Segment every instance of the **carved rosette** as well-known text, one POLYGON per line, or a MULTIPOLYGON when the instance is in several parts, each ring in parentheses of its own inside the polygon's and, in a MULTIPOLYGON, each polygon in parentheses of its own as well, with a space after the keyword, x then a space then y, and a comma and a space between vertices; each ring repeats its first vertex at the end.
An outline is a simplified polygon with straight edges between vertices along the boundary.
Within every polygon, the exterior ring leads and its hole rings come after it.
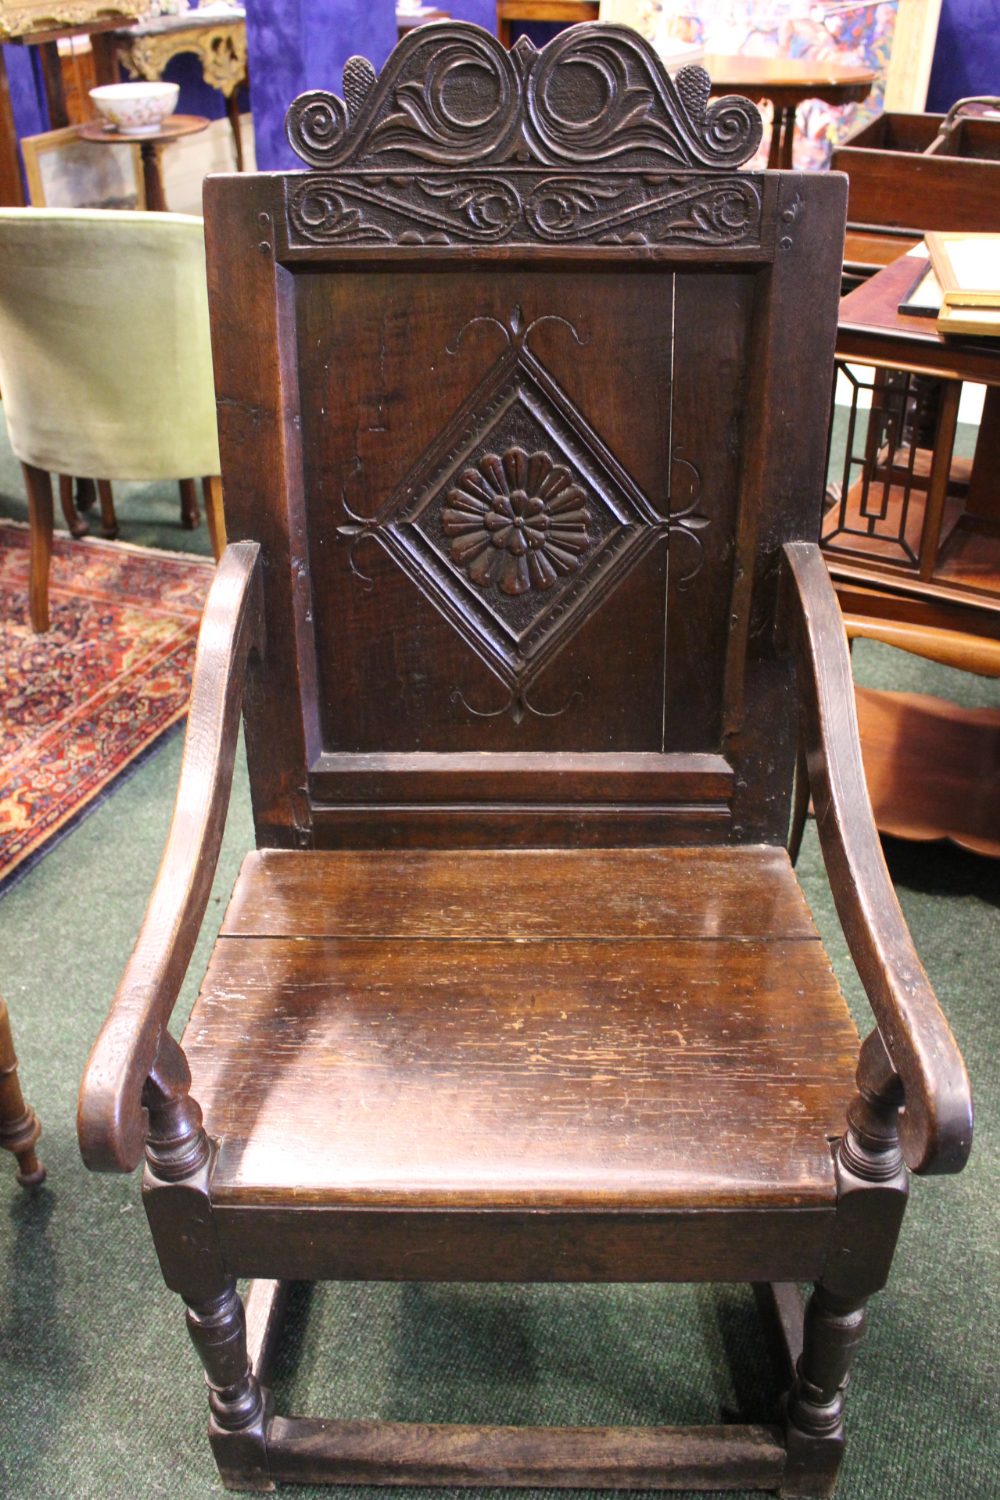
POLYGON ((545 452, 528 453, 521 447, 512 447, 501 457, 490 453, 461 475, 460 484, 449 491, 441 520, 444 533, 451 538, 451 555, 477 586, 497 588, 506 595, 520 595, 532 589, 547 591, 562 577, 577 571, 590 543, 585 493, 567 468, 558 464, 545 452))
POLYGON ((559 650, 654 547, 681 535, 682 583, 693 579, 702 565, 700 531, 709 520, 700 510, 700 481, 694 465, 676 455, 690 477, 677 506, 660 515, 601 439, 590 423, 527 345, 536 328, 547 322, 580 344, 579 332, 562 317, 546 315, 527 322, 518 306, 505 322, 481 315, 457 330, 446 351, 452 356, 472 326, 492 326, 504 338, 495 363, 468 399, 376 513, 366 516, 353 512, 344 498, 345 519, 336 529, 350 548, 350 567, 360 589, 375 587, 355 553, 364 543, 378 542, 506 685, 514 714, 537 713, 526 694, 559 650))

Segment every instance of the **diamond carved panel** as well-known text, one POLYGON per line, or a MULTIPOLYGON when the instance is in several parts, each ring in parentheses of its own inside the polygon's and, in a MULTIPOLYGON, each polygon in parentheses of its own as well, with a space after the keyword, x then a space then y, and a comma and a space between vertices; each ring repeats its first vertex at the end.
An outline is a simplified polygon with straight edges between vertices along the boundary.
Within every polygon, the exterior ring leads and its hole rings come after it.
POLYGON ((632 567, 665 525, 563 391, 518 338, 508 352, 459 412, 405 482, 382 518, 383 534, 401 564, 458 629, 510 683, 525 683, 598 601, 632 567))

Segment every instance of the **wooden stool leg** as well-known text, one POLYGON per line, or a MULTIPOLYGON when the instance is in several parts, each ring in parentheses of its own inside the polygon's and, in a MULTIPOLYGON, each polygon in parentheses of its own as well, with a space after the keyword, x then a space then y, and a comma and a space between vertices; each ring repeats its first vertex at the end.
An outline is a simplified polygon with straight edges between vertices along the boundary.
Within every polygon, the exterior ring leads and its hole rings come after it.
POLYGON ((200 520, 195 479, 182 479, 178 481, 181 499, 181 523, 184 529, 193 530, 198 526, 200 520))
POLYGON ((60 505, 67 528, 73 537, 78 538, 86 535, 89 529, 87 522, 79 513, 74 502, 73 487, 73 476, 60 474, 58 478, 60 505))
POLYGON ((32 627, 37 634, 49 629, 48 585, 53 533, 53 500, 51 478, 48 472, 26 463, 22 464, 28 499, 30 534, 30 563, 29 608, 32 627))
POLYGON ((14 1154, 18 1162, 17 1181, 26 1188, 38 1185, 44 1181, 46 1174, 33 1149, 42 1130, 36 1116, 23 1099, 17 1072, 17 1062, 6 1003, 0 997, 0 1146, 14 1154))
POLYGON ((202 479, 202 487, 206 517, 214 556, 217 562, 226 546, 226 530, 223 506, 222 480, 220 476, 207 476, 202 479))
POLYGON ((100 501, 102 534, 105 538, 113 540, 119 536, 119 528, 114 503, 111 482, 107 480, 97 480, 97 490, 100 501))

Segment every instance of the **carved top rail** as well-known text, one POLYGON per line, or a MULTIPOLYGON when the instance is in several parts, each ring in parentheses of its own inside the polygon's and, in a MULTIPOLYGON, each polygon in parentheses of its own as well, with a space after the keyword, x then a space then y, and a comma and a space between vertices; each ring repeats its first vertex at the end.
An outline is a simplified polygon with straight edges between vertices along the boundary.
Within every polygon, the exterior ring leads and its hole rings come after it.
POLYGON ((446 22, 416 29, 397 47, 380 76, 365 58, 350 58, 343 71, 343 99, 322 91, 305 92, 292 105, 285 120, 289 142, 315 173, 286 180, 291 245, 587 243, 592 245, 681 244, 752 247, 761 245, 762 178, 735 171, 754 154, 763 132, 759 113, 751 101, 733 96, 710 102, 710 77, 699 67, 686 67, 672 80, 645 39, 625 27, 595 24, 568 29, 539 51, 524 37, 508 52, 491 34, 472 24, 446 22))
POLYGON ((489 32, 468 23, 440 23, 418 29, 397 47, 380 77, 365 58, 350 58, 343 71, 344 100, 320 90, 303 94, 292 104, 287 117, 288 138, 297 155, 314 167, 388 168, 405 164, 478 165, 509 163, 555 166, 591 165, 607 159, 626 166, 733 169, 750 159, 760 142, 762 127, 758 110, 748 100, 729 96, 709 106, 710 79, 701 67, 686 67, 672 80, 648 42, 626 27, 607 25, 570 28, 539 52, 523 37, 509 53, 489 32))

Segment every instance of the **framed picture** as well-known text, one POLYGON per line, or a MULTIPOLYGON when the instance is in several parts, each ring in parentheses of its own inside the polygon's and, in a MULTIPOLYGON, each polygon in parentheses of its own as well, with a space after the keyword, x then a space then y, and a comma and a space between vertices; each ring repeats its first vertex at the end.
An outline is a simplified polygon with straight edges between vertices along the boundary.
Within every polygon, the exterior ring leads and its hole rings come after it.
POLYGON ((949 232, 927 232, 925 237, 932 264, 943 292, 945 305, 953 307, 979 307, 1000 308, 1000 234, 949 232))
POLYGON ((140 149, 138 145, 126 144, 107 145, 81 140, 75 128, 71 126, 24 138, 20 141, 27 179, 29 203, 36 207, 127 209, 145 209, 140 149))

